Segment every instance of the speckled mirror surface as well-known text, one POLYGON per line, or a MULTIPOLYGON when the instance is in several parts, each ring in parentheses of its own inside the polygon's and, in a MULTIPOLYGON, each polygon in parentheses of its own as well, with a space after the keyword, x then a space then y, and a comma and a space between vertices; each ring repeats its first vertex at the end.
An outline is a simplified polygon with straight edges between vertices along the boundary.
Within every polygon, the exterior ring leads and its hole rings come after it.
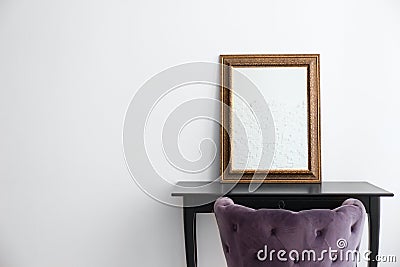
MULTIPOLYGON (((270 109, 274 121, 275 131, 275 137, 274 144, 275 150, 273 160, 271 166, 265 162, 260 162, 260 149, 263 145, 258 124, 251 116, 252 112, 263 112, 259 110, 254 111, 244 103, 242 99, 233 95, 233 110, 236 114, 233 123, 233 155, 232 163, 234 169, 298 169, 307 170, 308 166, 308 158, 307 113, 307 67, 250 68, 242 67, 238 67, 237 70, 248 77, 257 87, 267 103, 270 109), (240 123, 239 118, 244 122, 245 133, 237 128, 235 128, 235 124, 240 123), (243 151, 248 142, 249 153, 248 157, 243 151), (247 137, 251 138, 253 141, 249 143, 247 137)), ((241 91, 246 89, 246 83, 241 83, 243 79, 236 79, 234 74, 232 79, 239 96, 242 95, 241 91)), ((257 107, 257 103, 252 103, 253 107, 257 107)))

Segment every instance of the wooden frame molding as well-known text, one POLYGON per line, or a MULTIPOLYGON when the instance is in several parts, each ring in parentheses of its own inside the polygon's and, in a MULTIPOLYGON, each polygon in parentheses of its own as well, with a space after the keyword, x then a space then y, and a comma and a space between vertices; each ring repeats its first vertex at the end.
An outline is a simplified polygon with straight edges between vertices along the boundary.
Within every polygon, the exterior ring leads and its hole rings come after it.
POLYGON ((221 85, 220 89, 221 105, 221 129, 220 133, 221 149, 221 182, 232 182, 249 183, 253 181, 267 183, 321 183, 321 149, 320 126, 320 63, 319 54, 276 54, 272 55, 261 54, 257 55, 220 55, 221 71, 221 85), (307 118, 308 140, 308 169, 297 169, 245 170, 233 170, 230 162, 232 150, 229 138, 229 134, 232 130, 232 114, 227 107, 232 107, 232 91, 234 91, 232 80, 233 67, 307 67, 307 118))

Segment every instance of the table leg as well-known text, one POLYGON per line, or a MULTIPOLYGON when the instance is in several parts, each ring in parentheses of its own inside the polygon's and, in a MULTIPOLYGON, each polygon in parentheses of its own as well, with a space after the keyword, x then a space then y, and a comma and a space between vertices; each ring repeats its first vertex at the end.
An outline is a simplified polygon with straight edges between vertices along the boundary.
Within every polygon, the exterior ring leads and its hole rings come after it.
POLYGON ((370 210, 369 223, 370 221, 369 230, 369 249, 371 252, 370 256, 370 260, 368 264, 369 267, 377 267, 378 263, 375 260, 375 259, 379 252, 379 242, 380 220, 380 198, 378 197, 371 197, 370 200, 370 210))
POLYGON ((197 251, 196 228, 196 212, 195 208, 191 207, 184 207, 183 213, 184 219, 184 231, 185 245, 186 259, 187 267, 196 267, 197 265, 197 251))

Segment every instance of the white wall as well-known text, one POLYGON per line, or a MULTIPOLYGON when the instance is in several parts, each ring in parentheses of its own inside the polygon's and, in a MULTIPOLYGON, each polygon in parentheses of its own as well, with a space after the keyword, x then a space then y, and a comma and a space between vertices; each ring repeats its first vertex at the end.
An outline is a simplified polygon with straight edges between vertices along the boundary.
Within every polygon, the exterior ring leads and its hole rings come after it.
MULTIPOLYGON (((122 125, 125 111, 133 95, 146 79, 168 67, 185 62, 198 61, 217 62, 219 54, 240 53, 321 53, 321 82, 323 180, 366 180, 395 192, 396 197, 382 200, 381 253, 396 254, 400 258, 398 236, 400 178, 398 174, 400 143, 399 108, 400 16, 400 2, 396 0, 356 1, 227 1, 101 1, 79 0, 64 1, 42 0, 34 1, 0 0, 0 265, 9 267, 92 266, 100 267, 155 266, 184 266, 184 257, 181 210, 159 204, 142 193, 132 180, 125 165, 122 150, 122 125)), ((220 266, 223 261, 213 217, 200 216, 200 266, 220 266)), ((392 263, 380 266, 397 266, 392 263)))

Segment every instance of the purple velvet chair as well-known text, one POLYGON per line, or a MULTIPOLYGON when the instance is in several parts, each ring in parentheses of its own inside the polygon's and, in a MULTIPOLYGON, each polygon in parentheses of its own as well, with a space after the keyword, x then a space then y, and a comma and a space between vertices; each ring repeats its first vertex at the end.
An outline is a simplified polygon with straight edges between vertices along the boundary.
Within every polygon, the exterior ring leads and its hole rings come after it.
POLYGON ((256 210, 236 204, 229 198, 223 197, 216 200, 214 208, 224 252, 228 267, 256 267, 260 266, 273 267, 328 267, 341 267, 356 266, 357 260, 355 260, 360 243, 366 214, 364 206, 358 199, 348 199, 339 207, 333 210, 323 209, 306 210, 298 212, 280 209, 262 209, 256 210))

